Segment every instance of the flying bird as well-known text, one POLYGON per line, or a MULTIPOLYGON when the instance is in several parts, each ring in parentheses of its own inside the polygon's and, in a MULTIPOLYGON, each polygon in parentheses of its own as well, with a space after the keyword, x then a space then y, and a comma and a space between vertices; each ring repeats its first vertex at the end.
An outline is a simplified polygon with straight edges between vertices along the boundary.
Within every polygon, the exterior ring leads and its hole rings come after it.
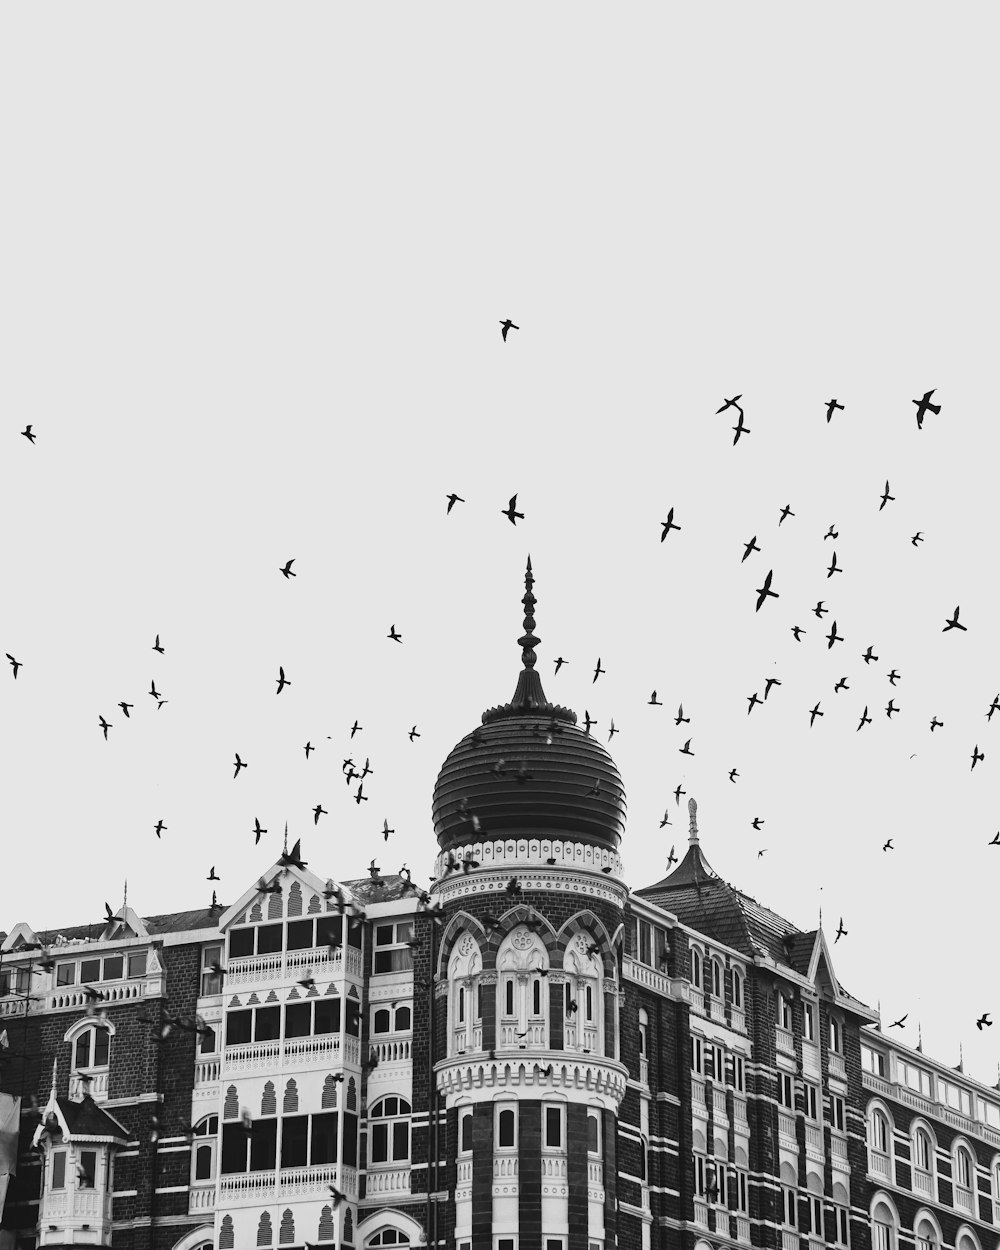
POLYGON ((402 642, 402 637, 395 629, 394 622, 390 628, 390 633, 386 636, 390 639, 400 643, 402 642))
POLYGON ((887 717, 891 719, 891 715, 895 712, 901 711, 899 708, 895 707, 894 702, 891 698, 885 710, 887 717))
POLYGON ((675 802, 679 807, 680 798, 687 793, 679 784, 674 791, 675 802))
POLYGON ((759 859, 763 856, 768 848, 762 848, 764 849, 759 849, 757 853, 759 859))
POLYGON ((794 512, 791 511, 790 506, 786 504, 781 510, 781 514, 779 520, 779 525, 789 516, 795 516, 794 512))
POLYGON ((958 617, 960 608, 956 606, 953 617, 947 619, 946 625, 941 632, 946 632, 951 629, 956 628, 966 631, 967 627, 959 623, 958 617))
POLYGON ((755 705, 763 702, 758 696, 756 690, 752 695, 747 697, 748 705, 748 716, 755 705))
POLYGON ((358 806, 361 801, 368 801, 368 797, 363 795, 363 783, 360 783, 358 790, 355 795, 355 801, 358 806))
POLYGON ((993 699, 987 713, 985 714, 988 721, 991 720, 994 712, 1000 711, 1000 692, 993 699))
POLYGON ((255 845, 259 844, 260 840, 262 834, 267 833, 267 829, 261 826, 258 818, 255 818, 255 825, 254 829, 255 837, 255 845))
POLYGON ((160 818, 155 826, 154 825, 154 830, 158 839, 161 837, 161 832, 167 828, 160 818))
POLYGON ((899 1020, 893 1022, 889 1027, 896 1027, 901 1028, 905 1027, 905 1022, 908 1017, 908 1013, 904 1014, 899 1020))
POLYGON ((447 495, 448 503, 446 514, 450 512, 456 502, 465 502, 465 500, 453 493, 447 495))
POLYGON ((765 686, 764 699, 767 699, 770 689, 774 685, 778 685, 782 684, 780 679, 768 678, 765 681, 765 686))
POLYGON ((672 506, 668 512, 667 520, 661 523, 663 529, 661 535, 661 543, 664 541, 668 533, 673 529, 679 530, 683 528, 673 522, 674 510, 672 506))
POLYGON ((663 829, 662 828, 672 823, 669 821, 669 809, 666 809, 664 815, 663 819, 660 821, 659 828, 663 829))
POLYGON ((411 742, 416 738, 422 736, 417 730, 415 724, 408 733, 408 736, 411 742))
POLYGON ((844 409, 844 405, 840 404, 836 399, 831 399, 827 404, 827 412, 826 417, 827 423, 830 423, 832 417, 835 411, 844 409))
POLYGON ((690 749, 691 739, 689 738, 685 743, 683 747, 679 749, 680 753, 688 754, 693 756, 695 754, 690 749))
POLYGON ((506 342, 507 338, 507 334, 510 329, 518 330, 520 327, 516 325, 508 318, 500 321, 502 328, 502 339, 506 342))
POLYGON ((248 766, 241 759, 237 752, 235 755, 235 764, 234 779, 238 777, 238 774, 241 768, 245 768, 248 766))
POLYGON ((839 537, 839 532, 834 530, 834 526, 832 523, 824 537, 824 541, 829 538, 835 540, 839 537))
POLYGON ((769 570, 764 580, 764 584, 762 588, 758 588, 756 592, 758 596, 755 611, 759 611, 764 602, 767 597, 779 597, 778 593, 771 590, 770 587, 773 574, 773 570, 769 570))
POLYGON ((744 412, 738 402, 742 396, 741 393, 730 399, 724 399, 723 405, 717 410, 716 415, 719 415, 725 411, 731 406, 736 408, 742 418, 744 412))
POLYGON ((559 670, 566 662, 561 656, 556 658, 554 662, 555 666, 555 673, 558 674, 559 670))
POLYGON ((739 775, 736 769, 734 768, 729 771, 729 778, 731 782, 735 783, 736 779, 739 775))
POLYGON ((842 916, 839 920, 838 927, 836 931, 836 935, 834 940, 835 944, 839 940, 841 936, 848 936, 848 931, 843 926, 842 916))
POLYGON ((837 693, 842 689, 849 689, 846 676, 844 676, 834 685, 834 692, 837 693))
POLYGON ((25 429, 26 430, 19 432, 31 442, 34 443, 36 439, 36 435, 32 431, 32 424, 28 424, 25 429))
POLYGON ((99 724, 102 729, 105 740, 107 740, 108 734, 108 729, 113 726, 106 721, 102 714, 99 718, 99 724))
POLYGON ((353 740, 354 735, 355 737, 356 732, 360 731, 363 729, 357 721, 356 719, 351 729, 350 735, 353 740))
POLYGON ((893 686, 897 683, 895 682, 902 676, 893 668, 887 675, 888 678, 893 686))
POLYGON ((829 609, 823 606, 826 601, 820 600, 812 611, 820 620, 824 614, 829 614, 829 609))
POLYGON ((972 754, 972 762, 970 771, 975 768, 977 762, 984 760, 984 753, 979 752, 978 745, 976 745, 972 754))
POLYGON ((910 542, 916 547, 919 542, 923 541, 922 532, 918 531, 915 535, 911 537, 910 542))
POLYGON ((615 728, 613 717, 611 720, 608 740, 610 742, 614 734, 621 731, 615 728))
POLYGON ((134 705, 127 703, 123 701, 117 705, 122 709, 126 718, 129 718, 129 711, 134 705))
POLYGON ((388 838, 390 834, 395 832, 395 830, 389 828, 388 824, 387 819, 384 819, 383 832, 384 841, 388 842, 388 838))
POLYGON ((868 706, 866 705, 858 726, 856 727, 859 732, 863 725, 872 723, 871 719, 868 715, 868 706))
POLYGON ((977 1019, 976 1024, 977 1029, 981 1031, 984 1025, 987 1027, 991 1027, 993 1022, 989 1018, 989 1013, 985 1012, 982 1016, 977 1019))
POLYGON ((862 658, 866 664, 870 664, 873 660, 877 662, 879 658, 877 655, 874 655, 872 647, 870 645, 862 656, 862 658))
POLYGON ((13 676, 16 680, 19 668, 23 666, 22 662, 18 661, 9 653, 5 653, 7 658, 13 669, 13 676))
POLYGON ((805 634, 807 631, 798 626, 792 626, 791 630, 797 642, 801 641, 801 635, 805 634))
POLYGON ((324 810, 321 805, 317 804, 313 809, 314 819, 314 824, 318 825, 319 816, 322 814, 328 814, 325 808, 324 810))
POLYGON ((584 724, 585 732, 589 735, 591 727, 596 726, 598 722, 589 717, 589 711, 585 709, 585 713, 584 724))
POLYGON ((164 649, 160 644, 159 636, 157 633, 152 649, 162 654, 164 653, 164 649))
POLYGON ((762 818, 756 817, 751 822, 752 826, 755 830, 759 830, 765 822, 762 818))
POLYGON ((678 726, 682 723, 690 723, 690 718, 683 717, 683 705, 680 703, 677 716, 675 718, 675 726, 678 726))
POLYGON ((213 865, 210 869, 210 873, 205 880, 213 881, 217 881, 221 879, 215 873, 215 866, 213 865))
POLYGON ((280 694, 285 686, 292 684, 285 677, 283 667, 279 667, 279 678, 276 679, 278 687, 276 694, 280 694))
POLYGON ((506 515, 511 524, 516 526, 517 519, 524 519, 524 514, 516 511, 517 493, 510 498, 508 508, 501 510, 502 514, 506 515))
POLYGON ((756 535, 751 538, 749 543, 744 544, 744 553, 741 562, 744 562, 753 551, 758 553, 762 550, 756 544, 756 535))
POLYGON ((987 845, 1000 845, 1000 831, 998 831, 994 837, 987 845))
POLYGON ((884 508, 885 504, 890 501, 895 501, 895 497, 889 494, 889 481, 886 479, 885 489, 881 497, 881 501, 879 507, 880 512, 884 508))
POLYGON ((931 403, 931 397, 934 393, 935 388, 925 392, 920 400, 914 399, 910 401, 917 406, 916 420, 917 418, 918 429, 922 429, 923 419, 928 410, 935 415, 939 414, 941 410, 941 405, 931 403))
POLYGON ((733 443, 734 447, 738 441, 741 434, 752 432, 750 428, 744 425, 742 413, 739 418, 736 426, 731 427, 735 432, 733 443))
POLYGON ((827 578, 831 577, 836 572, 841 572, 844 570, 837 565, 837 556, 834 550, 831 563, 827 571, 827 578))
POLYGON ((155 679, 151 684, 151 688, 148 693, 153 697, 159 701, 161 697, 159 693, 155 688, 155 679))
POLYGON ((656 696, 657 694, 656 690, 653 690, 650 700, 648 701, 648 705, 658 706, 662 706, 662 702, 658 700, 656 696))
POLYGON ((294 577, 298 575, 295 572, 291 570, 291 566, 295 561, 295 557, 287 561, 284 567, 278 569, 283 574, 285 578, 294 577))
POLYGON ((816 717, 826 715, 819 710, 820 704, 819 700, 810 713, 810 728, 812 727, 816 717))
POLYGON ((882 848, 884 852, 895 849, 893 845, 893 840, 894 839, 890 838, 884 843, 882 848))
POLYGON ((935 728, 940 727, 944 727, 944 723, 937 720, 936 716, 933 716, 930 725, 931 732, 933 732, 935 728))
POLYGON ((598 676, 607 672, 601 666, 601 661, 599 656, 594 673, 593 682, 596 683, 598 676))
POLYGON ((308 760, 311 751, 315 750, 310 741, 305 744, 304 750, 307 760, 308 760))
POLYGON ((827 636, 828 646, 830 650, 836 641, 844 641, 844 638, 836 633, 837 623, 835 619, 832 624, 830 634, 827 636))

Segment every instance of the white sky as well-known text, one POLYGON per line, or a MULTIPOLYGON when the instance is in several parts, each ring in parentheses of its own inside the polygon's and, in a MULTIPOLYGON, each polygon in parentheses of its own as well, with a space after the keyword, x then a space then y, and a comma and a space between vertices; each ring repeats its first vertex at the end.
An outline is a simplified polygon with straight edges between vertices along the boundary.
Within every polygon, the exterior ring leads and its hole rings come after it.
POLYGON ((687 821, 670 794, 678 783, 697 798, 705 854, 722 875, 803 927, 848 928, 833 954, 847 990, 923 1027, 925 1051, 992 1081, 1000 1035, 973 1026, 982 1010, 1000 1011, 993 964, 1000 717, 984 718, 1000 683, 994 562, 996 433, 995 10, 992 6, 848 5, 833 18, 802 5, 505 5, 18 5, 0 15, 0 339, 1 646, 25 666, 0 671, 3 928, 95 922, 123 891, 143 915, 207 905, 213 863, 229 903, 277 857, 285 819, 320 875, 360 876, 374 853, 385 869, 431 870, 431 789, 445 755, 516 683, 525 555, 535 564, 539 667, 548 697, 622 730, 611 745, 628 794, 627 879, 635 887, 657 880, 687 821), (347 755, 374 767, 359 808, 340 771, 347 755), (912 400, 933 387, 943 409, 918 432, 912 400), (732 446, 733 414, 714 411, 740 392, 750 433, 732 446), (783 683, 748 717, 746 698, 771 674, 783 683), (754 613, 755 592, 769 568, 779 596, 754 613), (526 519, 513 529, 500 512, 514 491, 526 519), (968 632, 941 632, 956 603, 968 632), (658 540, 670 506, 682 530, 658 540), (254 817, 271 831, 255 851, 254 817), (293 684, 275 697, 279 664, 293 684), (846 641, 826 648, 832 619, 846 641), (844 574, 825 576, 834 547, 844 574), (739 559, 752 534, 764 551, 739 559), (886 478, 896 500, 877 510, 886 478), (672 725, 680 700, 691 726, 672 725))

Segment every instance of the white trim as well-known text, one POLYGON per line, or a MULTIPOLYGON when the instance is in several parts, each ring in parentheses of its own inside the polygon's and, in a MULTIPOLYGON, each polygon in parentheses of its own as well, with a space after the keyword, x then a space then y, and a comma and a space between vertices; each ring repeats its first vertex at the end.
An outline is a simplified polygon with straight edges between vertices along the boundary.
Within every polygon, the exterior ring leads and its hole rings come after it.
POLYGON ((209 1246, 214 1246, 214 1223, 203 1225, 185 1234, 174 1246, 171 1250, 200 1250, 201 1245, 207 1241, 209 1246))

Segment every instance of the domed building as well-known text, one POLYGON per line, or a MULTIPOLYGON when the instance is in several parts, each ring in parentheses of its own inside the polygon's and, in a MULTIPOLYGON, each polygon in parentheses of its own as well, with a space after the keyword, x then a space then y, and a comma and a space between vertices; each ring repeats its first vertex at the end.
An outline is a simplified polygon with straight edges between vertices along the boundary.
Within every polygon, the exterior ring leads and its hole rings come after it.
POLYGON ((707 862, 692 798, 687 854, 659 883, 630 890, 620 854, 626 819, 625 787, 613 759, 569 709, 549 703, 536 670, 534 578, 527 563, 520 670, 510 702, 490 708, 443 761, 433 793, 434 884, 424 892, 406 874, 334 881, 328 864, 310 864, 297 841, 231 904, 144 918, 127 902, 95 923, 37 933, 26 920, 9 924, 0 947, 0 1249, 91 1245, 137 1250, 432 1246, 450 1250, 726 1250, 751 1246, 782 1250, 901 1250, 902 1242, 983 1250, 1000 1228, 1000 1094, 893 1042, 877 1031, 878 1016, 839 985, 823 928, 804 932, 724 880, 707 862))

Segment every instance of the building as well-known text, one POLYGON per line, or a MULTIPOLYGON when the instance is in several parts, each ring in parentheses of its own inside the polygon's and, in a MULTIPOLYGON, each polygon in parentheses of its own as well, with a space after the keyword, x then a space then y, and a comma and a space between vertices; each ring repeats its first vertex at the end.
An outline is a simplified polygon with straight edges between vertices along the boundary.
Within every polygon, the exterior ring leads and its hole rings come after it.
POLYGON ((803 932, 728 883, 707 864, 692 799, 687 855, 662 881, 634 890, 625 882, 619 853, 626 815, 623 783, 610 756, 568 709, 547 702, 535 666, 533 578, 527 566, 522 665, 511 702, 491 708, 446 758, 434 787, 435 883, 426 894, 403 875, 335 881, 293 847, 229 906, 143 919, 128 905, 93 926, 39 933, 17 922, 1 944, 2 1090, 22 1098, 19 1154, 2 1217, 8 1246, 113 1246, 118 1250, 437 1246, 453 1250, 711 1250, 731 1248, 890 1250, 983 1250, 1000 1232, 1000 1095, 887 1041, 875 1013, 840 987, 823 930, 803 932))

